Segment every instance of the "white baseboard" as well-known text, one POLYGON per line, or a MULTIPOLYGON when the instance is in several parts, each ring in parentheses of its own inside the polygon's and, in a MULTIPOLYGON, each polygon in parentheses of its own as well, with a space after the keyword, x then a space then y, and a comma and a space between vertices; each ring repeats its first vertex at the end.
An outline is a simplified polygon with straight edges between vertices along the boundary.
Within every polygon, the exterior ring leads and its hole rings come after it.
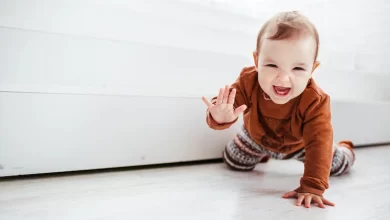
MULTIPOLYGON (((180 98, 86 95, 46 94, 2 92, 0 98, 0 176, 8 176, 96 169, 190 161, 220 158, 223 147, 233 136, 241 121, 228 130, 222 131, 215 131, 208 128, 205 122, 205 107, 200 98, 180 98)), ((365 144, 390 141, 389 131, 390 127, 390 103, 354 103, 338 101, 333 101, 333 115, 336 140, 341 139, 351 139, 357 144, 365 144)))

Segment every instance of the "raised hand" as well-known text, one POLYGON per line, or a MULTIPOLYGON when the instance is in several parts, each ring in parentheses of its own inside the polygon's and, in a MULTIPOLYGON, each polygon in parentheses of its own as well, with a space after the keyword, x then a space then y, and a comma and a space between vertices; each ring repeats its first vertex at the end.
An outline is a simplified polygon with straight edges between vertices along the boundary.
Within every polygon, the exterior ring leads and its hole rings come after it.
POLYGON ((228 123, 232 122, 237 119, 238 116, 243 112, 244 112, 247 107, 246 105, 242 105, 235 109, 233 105, 235 100, 236 93, 236 89, 232 89, 232 90, 229 95, 230 86, 225 86, 225 88, 220 88, 218 96, 216 101, 214 105, 208 100, 204 97, 202 97, 203 102, 205 103, 208 108, 211 115, 216 122, 220 124, 228 123))

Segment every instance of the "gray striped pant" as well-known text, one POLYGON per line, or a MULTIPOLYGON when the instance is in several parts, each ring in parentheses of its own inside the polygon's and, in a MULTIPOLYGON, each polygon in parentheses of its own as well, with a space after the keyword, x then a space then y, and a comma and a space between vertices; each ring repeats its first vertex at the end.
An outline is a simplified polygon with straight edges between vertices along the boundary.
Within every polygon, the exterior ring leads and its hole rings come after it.
MULTIPOLYGON (((226 164, 231 168, 235 170, 245 171, 249 171, 254 169, 257 164, 267 162, 271 158, 281 160, 288 158, 289 159, 295 159, 304 162, 305 154, 305 150, 303 149, 290 155, 275 152, 268 150, 254 142, 243 126, 242 128, 236 135, 233 140, 228 143, 223 153, 223 158, 226 164)), ((342 143, 336 144, 335 142, 334 147, 334 152, 331 169, 330 175, 335 176, 340 175, 348 171, 353 165, 355 160, 355 156, 353 151, 342 143)))

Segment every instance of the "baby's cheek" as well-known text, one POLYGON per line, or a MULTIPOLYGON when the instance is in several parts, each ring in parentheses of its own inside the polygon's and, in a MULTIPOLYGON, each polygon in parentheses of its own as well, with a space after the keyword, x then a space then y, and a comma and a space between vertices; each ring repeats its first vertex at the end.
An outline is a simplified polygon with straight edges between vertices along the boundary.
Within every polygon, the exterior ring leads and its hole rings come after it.
POLYGON ((275 75, 276 74, 269 70, 261 70, 260 68, 259 73, 258 77, 260 81, 261 80, 265 82, 269 82, 268 83, 272 82, 273 79, 275 75))
POLYGON ((295 82, 293 83, 294 91, 295 94, 298 95, 303 92, 306 87, 306 84, 298 81, 299 82, 295 82))

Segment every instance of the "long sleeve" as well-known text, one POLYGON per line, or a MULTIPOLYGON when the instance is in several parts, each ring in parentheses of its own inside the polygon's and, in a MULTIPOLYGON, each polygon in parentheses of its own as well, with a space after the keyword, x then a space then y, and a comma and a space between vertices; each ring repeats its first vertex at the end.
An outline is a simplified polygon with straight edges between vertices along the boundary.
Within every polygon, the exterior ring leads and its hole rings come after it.
MULTIPOLYGON (((250 95, 250 93, 254 83, 257 83, 257 73, 255 68, 253 67, 245 67, 241 72, 239 76, 236 80, 231 86, 229 93, 233 90, 231 89, 236 89, 236 94, 234 104, 233 103, 234 108, 240 107, 242 105, 249 105, 250 95)), ((221 130, 229 128, 232 125, 238 120, 238 117, 235 121, 228 123, 222 124, 218 124, 212 117, 208 109, 206 112, 206 121, 209 127, 215 130, 221 130)), ((217 97, 218 96, 216 96, 212 98, 211 103, 215 104, 217 97)))
POLYGON ((305 144, 304 174, 300 181, 300 187, 295 190, 297 192, 306 193, 310 193, 322 196, 325 190, 329 188, 329 178, 332 160, 333 134, 333 129, 331 123, 331 117, 330 98, 326 95, 311 103, 305 114, 303 128, 303 136, 305 144))

